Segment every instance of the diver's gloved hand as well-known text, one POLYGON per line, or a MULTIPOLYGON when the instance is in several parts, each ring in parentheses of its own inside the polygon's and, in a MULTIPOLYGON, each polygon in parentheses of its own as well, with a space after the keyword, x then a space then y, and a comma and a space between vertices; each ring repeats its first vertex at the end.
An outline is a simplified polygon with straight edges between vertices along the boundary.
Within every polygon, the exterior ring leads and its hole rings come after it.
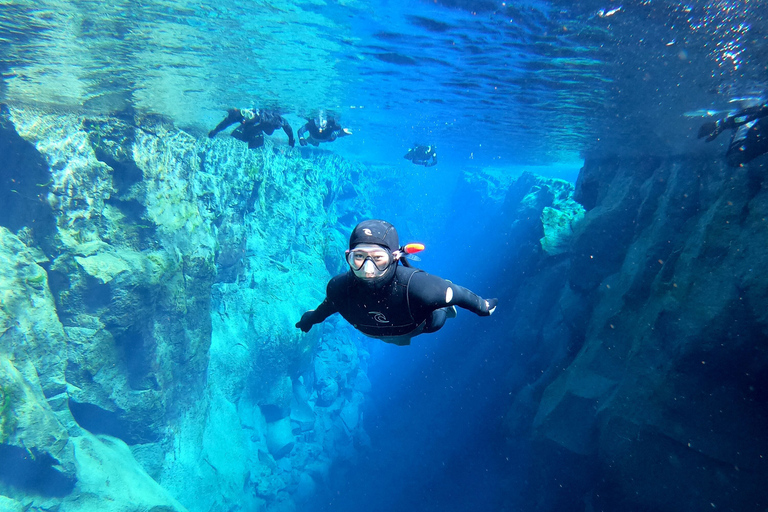
POLYGON ((487 309, 485 313, 480 315, 481 316, 490 316, 494 312, 496 308, 498 303, 498 299, 494 298, 490 299, 486 299, 485 302, 487 309))
POLYGON ((313 325, 315 324, 311 322, 311 317, 314 310, 306 311, 302 316, 301 320, 295 324, 295 327, 301 329, 305 333, 309 332, 313 325))
POLYGON ((704 123, 700 128, 698 133, 697 138, 707 137, 706 141, 709 142, 715 139, 719 134, 722 130, 722 124, 720 120, 716 121, 712 121, 704 123))
POLYGON ((300 138, 299 141, 300 145, 303 146, 307 146, 307 140, 304 138, 300 138))
POLYGON ((295 145, 295 141, 292 137, 289 141, 289 145, 292 149, 295 145))

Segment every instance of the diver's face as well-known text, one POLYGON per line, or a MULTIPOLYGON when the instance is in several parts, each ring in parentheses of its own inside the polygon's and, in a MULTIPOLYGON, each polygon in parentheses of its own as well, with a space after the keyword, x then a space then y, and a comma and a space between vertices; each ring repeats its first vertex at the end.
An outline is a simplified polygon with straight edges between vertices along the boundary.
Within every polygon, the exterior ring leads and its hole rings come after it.
POLYGON ((319 118, 315 119, 315 123, 317 127, 320 132, 324 131, 327 127, 327 120, 323 117, 317 117, 319 118))
POLYGON ((358 278, 366 280, 372 280, 382 277, 393 262, 393 258, 390 252, 385 248, 381 246, 373 244, 358 244, 354 249, 347 251, 347 262, 352 270, 358 278))

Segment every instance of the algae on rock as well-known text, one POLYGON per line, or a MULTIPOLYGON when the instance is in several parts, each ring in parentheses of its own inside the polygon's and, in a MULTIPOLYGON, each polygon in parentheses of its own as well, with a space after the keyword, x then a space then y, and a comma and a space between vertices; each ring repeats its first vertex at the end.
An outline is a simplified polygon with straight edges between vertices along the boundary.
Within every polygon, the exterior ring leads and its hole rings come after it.
MULTIPOLYGON (((199 141, 159 118, 90 118, 14 108, 7 114, 17 133, 32 145, 51 170, 49 204, 55 223, 51 233, 23 232, 24 241, 0 227, 0 262, 13 261, 0 267, 0 339, 4 354, 13 346, 16 367, 9 374, 40 375, 40 384, 30 377, 25 393, 41 405, 40 428, 54 433, 55 446, 37 442, 26 424, 19 424, 15 436, 58 460, 68 477, 77 475, 81 482, 62 503, 62 510, 76 510, 77 493, 91 493, 87 484, 105 476, 91 459, 109 463, 129 445, 136 459, 127 465, 143 464, 164 487, 195 511, 246 503, 253 508, 293 503, 286 490, 302 486, 304 500, 335 456, 339 458, 353 436, 365 437, 351 405, 345 411, 347 430, 336 428, 341 409, 316 406, 318 382, 311 367, 318 339, 342 339, 346 331, 331 324, 305 336, 292 326, 303 310, 314 306, 324 293, 323 285, 343 262, 344 241, 349 224, 367 212, 363 169, 329 154, 302 159, 297 151, 281 152, 268 145, 254 152, 231 140, 199 141), (32 332, 39 342, 25 354, 15 340, 32 332), (35 247, 44 235, 49 240, 43 257, 35 247), (46 308, 30 308, 26 297, 32 297, 46 308), (45 322, 31 315, 44 311, 48 316, 45 322), (272 419, 272 406, 285 409, 272 419)), ((156 505, 175 510, 181 507, 155 488, 151 494, 156 505)), ((129 494, 106 493, 103 498, 123 503, 129 494)), ((338 385, 353 389, 352 381, 341 380, 338 385)), ((128 476, 117 471, 120 488, 128 476)))

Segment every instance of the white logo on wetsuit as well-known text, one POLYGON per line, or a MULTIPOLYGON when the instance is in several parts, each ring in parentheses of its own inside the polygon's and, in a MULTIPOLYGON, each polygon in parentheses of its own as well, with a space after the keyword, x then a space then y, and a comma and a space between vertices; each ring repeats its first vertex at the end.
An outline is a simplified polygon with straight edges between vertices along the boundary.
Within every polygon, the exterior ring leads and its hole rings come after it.
POLYGON ((371 311, 367 313, 372 316, 375 321, 379 323, 389 323, 389 321, 388 321, 383 313, 374 311, 371 311))

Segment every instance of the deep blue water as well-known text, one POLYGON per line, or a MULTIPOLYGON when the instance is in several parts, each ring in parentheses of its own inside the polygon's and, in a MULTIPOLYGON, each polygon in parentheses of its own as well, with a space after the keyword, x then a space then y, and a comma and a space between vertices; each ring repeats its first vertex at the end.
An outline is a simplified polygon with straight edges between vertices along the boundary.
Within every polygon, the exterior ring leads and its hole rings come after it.
MULTIPOLYGON (((232 106, 267 106, 281 109, 295 128, 321 107, 338 116, 355 134, 325 149, 367 164, 385 180, 397 179, 409 184, 405 192, 380 190, 381 203, 370 208, 399 227, 402 240, 417 239, 429 246, 420 266, 488 297, 497 295, 504 253, 484 233, 498 222, 498 207, 485 199, 462 195, 460 172, 490 167, 512 176, 524 168, 573 181, 585 155, 664 153, 671 155, 722 151, 722 145, 703 146, 694 136, 703 116, 765 99, 768 3, 746 1, 580 1, 500 2, 488 0, 309 2, 181 2, 100 2, 82 1, 7 2, 0 5, 0 99, 15 105, 35 105, 71 111, 119 112, 131 109, 162 114, 201 137, 232 106), (412 166, 401 157, 414 142, 438 145, 441 164, 429 170, 412 166)), ((501 420, 512 399, 510 390, 526 379, 526 355, 502 335, 500 324, 462 312, 437 334, 421 337, 409 348, 372 343, 371 390, 363 418, 373 446, 355 472, 332 474, 333 493, 310 506, 315 511, 399 511, 515 510, 517 499, 504 480, 523 466, 526 454, 507 452, 501 420)), ((503 301, 496 315, 505 315, 503 301)))

